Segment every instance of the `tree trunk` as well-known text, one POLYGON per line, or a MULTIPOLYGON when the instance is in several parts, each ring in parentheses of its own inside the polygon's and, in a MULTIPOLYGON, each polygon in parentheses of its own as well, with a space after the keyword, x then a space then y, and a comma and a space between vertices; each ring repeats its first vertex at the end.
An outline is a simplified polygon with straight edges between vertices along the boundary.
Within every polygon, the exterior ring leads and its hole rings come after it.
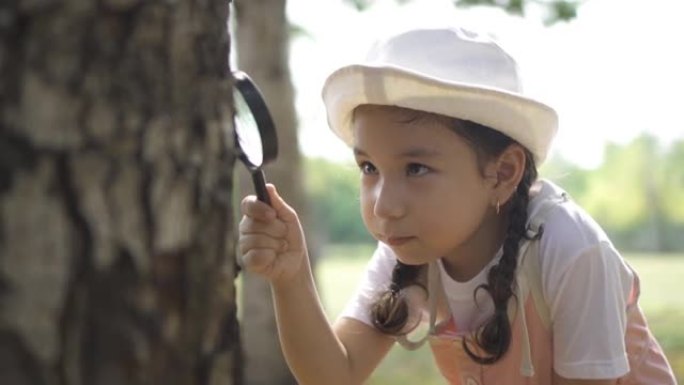
MULTIPOLYGON (((294 99, 294 91, 289 66, 289 27, 285 12, 286 0, 235 0, 235 15, 236 19, 235 38, 239 68, 247 72, 258 85, 266 100, 276 125, 279 142, 279 153, 277 161, 266 167, 267 180, 276 185, 280 193, 297 211, 307 232, 310 255, 314 260, 318 248, 315 234, 307 223, 309 216, 304 192, 302 161, 298 146, 297 123, 294 99)), ((287 385, 296 383, 281 354, 269 284, 260 278, 245 273, 242 277, 243 322, 242 326, 245 355, 245 377, 248 385, 287 385)), ((251 182, 246 182, 241 190, 243 194, 254 194, 251 182)))
POLYGON ((233 154, 231 148, 231 81, 228 66, 229 38, 225 27, 229 8, 226 0, 146 2, 138 0, 28 0, 0 6, 0 383, 16 385, 181 384, 240 384, 241 360, 233 280, 236 274, 231 206, 233 154))

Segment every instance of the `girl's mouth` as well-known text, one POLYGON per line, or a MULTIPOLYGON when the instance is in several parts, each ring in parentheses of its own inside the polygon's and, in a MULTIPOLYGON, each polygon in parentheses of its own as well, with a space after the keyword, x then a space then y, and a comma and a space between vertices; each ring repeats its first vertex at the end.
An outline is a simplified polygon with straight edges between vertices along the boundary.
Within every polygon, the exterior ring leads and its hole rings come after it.
POLYGON ((389 246, 400 246, 410 241, 416 237, 410 236, 405 236, 403 237, 387 237, 385 241, 389 246))

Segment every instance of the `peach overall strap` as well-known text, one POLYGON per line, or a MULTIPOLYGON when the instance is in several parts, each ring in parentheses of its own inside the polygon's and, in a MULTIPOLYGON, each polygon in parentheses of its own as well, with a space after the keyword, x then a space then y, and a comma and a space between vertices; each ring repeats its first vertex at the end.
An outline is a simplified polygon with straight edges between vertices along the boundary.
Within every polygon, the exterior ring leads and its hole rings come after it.
POLYGON ((435 334, 436 327, 437 301, 441 283, 439 277, 439 268, 436 262, 431 262, 428 266, 428 300, 429 322, 429 329, 425 336, 418 340, 414 341, 408 339, 407 335, 404 335, 397 337, 397 342, 402 346, 408 350, 415 350, 419 348, 427 341, 429 337, 435 334))
MULTIPOLYGON (((518 313, 521 318, 522 344, 521 349, 522 357, 520 369, 521 376, 532 377, 535 373, 534 366, 532 362, 532 356, 530 344, 530 339, 525 309, 525 293, 529 291, 528 284, 528 280, 524 272, 516 274, 517 297, 516 302, 518 306, 518 313)), ((532 244, 533 240, 527 240, 521 248, 520 268, 524 267, 523 263, 530 245, 532 244)))
POLYGON ((549 309, 542 296, 541 273, 539 266, 539 244, 538 239, 543 229, 543 224, 550 210, 560 204, 568 201, 567 194, 563 194, 545 199, 536 214, 529 219, 526 232, 527 239, 521 246, 519 251, 518 266, 519 272, 516 276, 517 296, 518 313, 521 317, 522 329, 521 363, 520 374, 526 377, 532 377, 535 373, 530 344, 530 338, 525 309, 525 294, 529 292, 535 303, 535 308, 545 326, 550 324, 549 309))
POLYGON ((528 238, 521 247, 518 262, 518 266, 522 274, 518 274, 518 279, 523 280, 532 295, 537 310, 545 326, 550 326, 550 311, 543 297, 542 280, 542 275, 539 258, 539 238, 543 230, 543 225, 550 210, 558 205, 570 201, 566 193, 562 194, 550 197, 544 200, 535 214, 528 221, 526 236, 528 238), (533 248, 528 250, 529 246, 533 248))

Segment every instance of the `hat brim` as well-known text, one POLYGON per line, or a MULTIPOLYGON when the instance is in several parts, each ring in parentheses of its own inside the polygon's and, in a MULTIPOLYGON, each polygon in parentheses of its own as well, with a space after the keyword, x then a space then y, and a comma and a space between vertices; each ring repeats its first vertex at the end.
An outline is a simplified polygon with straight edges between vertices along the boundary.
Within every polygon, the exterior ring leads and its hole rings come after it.
POLYGON ((397 67, 385 66, 351 65, 339 69, 331 74, 325 82, 322 93, 328 116, 328 122, 332 130, 348 145, 353 146, 352 118, 354 108, 364 104, 390 105, 425 111, 475 122, 495 129, 507 135, 529 149, 535 158, 535 162, 539 165, 546 159, 550 144, 557 131, 558 121, 557 114, 553 108, 536 100, 511 92, 461 83, 443 81, 397 67))

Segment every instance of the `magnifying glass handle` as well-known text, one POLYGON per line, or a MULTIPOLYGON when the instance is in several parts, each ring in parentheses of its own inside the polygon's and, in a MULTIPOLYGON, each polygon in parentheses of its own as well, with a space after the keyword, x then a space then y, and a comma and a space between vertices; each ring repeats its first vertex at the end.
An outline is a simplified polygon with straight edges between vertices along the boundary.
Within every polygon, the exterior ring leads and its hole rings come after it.
POLYGON ((263 171, 259 168, 251 172, 253 182, 258 200, 259 200, 269 205, 271 205, 270 197, 266 188, 265 181, 265 177, 263 171))

